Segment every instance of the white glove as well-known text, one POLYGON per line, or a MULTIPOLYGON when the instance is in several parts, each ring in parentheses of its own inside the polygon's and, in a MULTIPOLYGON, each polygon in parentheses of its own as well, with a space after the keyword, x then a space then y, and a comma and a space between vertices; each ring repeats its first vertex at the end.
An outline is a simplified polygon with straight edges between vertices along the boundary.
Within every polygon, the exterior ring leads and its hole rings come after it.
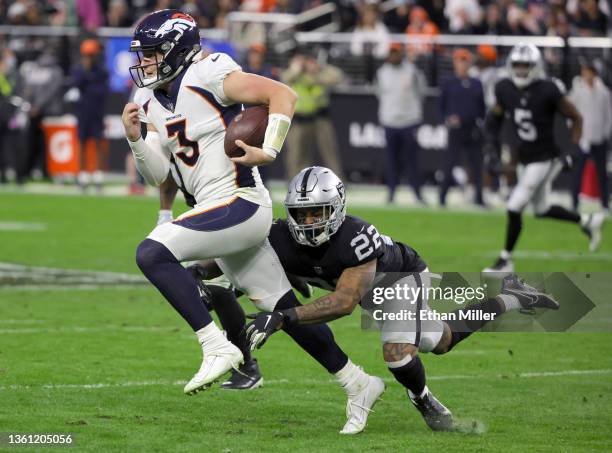
POLYGON ((171 210, 164 209, 160 209, 158 215, 157 226, 170 222, 173 220, 173 214, 171 210))

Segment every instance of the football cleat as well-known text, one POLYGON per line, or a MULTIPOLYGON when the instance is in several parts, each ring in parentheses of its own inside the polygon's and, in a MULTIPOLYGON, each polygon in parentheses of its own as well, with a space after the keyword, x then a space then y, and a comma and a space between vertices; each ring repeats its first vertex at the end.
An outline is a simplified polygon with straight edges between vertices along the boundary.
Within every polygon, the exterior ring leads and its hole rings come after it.
POLYGON ((413 396, 408 392, 409 399, 421 414, 429 428, 435 431, 449 431, 453 430, 454 426, 452 414, 446 407, 435 398, 431 392, 427 389, 425 395, 419 397, 413 396))
POLYGON ((347 421, 340 433, 343 434, 357 434, 363 431, 366 426, 368 417, 374 405, 385 390, 385 383, 378 377, 372 376, 368 376, 368 383, 357 392, 349 395, 346 407, 346 411, 347 421))
POLYGON ((535 308, 539 308, 552 309, 556 310, 560 307, 553 297, 536 289, 527 284, 515 274, 512 274, 505 277, 502 282, 501 294, 505 294, 515 296, 518 300, 522 308, 520 312, 531 314, 535 313, 535 308))
POLYGON ((232 369, 237 369, 243 362, 243 354, 237 347, 227 340, 223 346, 206 352, 204 356, 203 362, 199 370, 192 379, 188 382, 184 388, 184 394, 193 395, 208 388, 225 373, 232 369))
POLYGON ((248 362, 246 362, 237 369, 233 370, 229 379, 221 384, 221 388, 232 390, 252 390, 261 387, 263 384, 263 378, 259 369, 256 359, 253 359, 248 362))
POLYGON ((514 272, 514 265, 511 259, 505 259, 499 256, 493 265, 484 269, 483 272, 498 272, 502 273, 507 272, 514 272))
POLYGON ((596 213, 589 214, 586 223, 582 226, 582 230, 589 238, 589 249, 592 253, 597 250, 601 241, 602 235, 602 226, 604 222, 605 218, 605 214, 600 212, 596 213))

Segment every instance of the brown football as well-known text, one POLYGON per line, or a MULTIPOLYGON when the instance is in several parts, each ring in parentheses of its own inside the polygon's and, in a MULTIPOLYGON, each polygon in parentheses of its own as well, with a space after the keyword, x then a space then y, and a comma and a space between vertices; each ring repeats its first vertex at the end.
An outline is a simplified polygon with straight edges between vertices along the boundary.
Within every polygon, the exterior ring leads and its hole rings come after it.
POLYGON ((235 140, 241 140, 251 146, 262 147, 268 122, 268 106, 254 106, 246 109, 237 115, 229 125, 226 130, 224 145, 225 152, 228 157, 240 157, 245 154, 244 150, 235 144, 235 140))

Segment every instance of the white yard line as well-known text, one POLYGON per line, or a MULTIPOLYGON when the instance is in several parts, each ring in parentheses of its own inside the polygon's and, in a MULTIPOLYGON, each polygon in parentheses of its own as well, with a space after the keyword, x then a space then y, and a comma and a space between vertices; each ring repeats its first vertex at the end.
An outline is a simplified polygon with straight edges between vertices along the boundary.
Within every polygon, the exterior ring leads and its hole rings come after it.
MULTIPOLYGON (((187 381, 157 380, 150 380, 146 381, 131 381, 112 383, 70 384, 53 384, 29 385, 17 384, 0 386, 0 391, 16 390, 59 389, 95 389, 131 387, 166 386, 184 386, 187 381)), ((521 373, 509 376, 515 378, 543 378, 585 375, 595 375, 612 374, 612 369, 594 369, 592 370, 574 370, 531 372, 521 373)), ((282 379, 271 380, 264 380, 264 386, 275 385, 293 384, 304 385, 329 385, 337 382, 332 379, 300 379, 296 380, 282 379)), ((440 381, 455 380, 472 380, 476 381, 486 379, 498 379, 507 378, 507 376, 497 375, 440 375, 436 376, 428 376, 428 380, 440 381)), ((392 377, 386 377, 382 380, 389 383, 395 381, 392 377)))
POLYGON ((38 328, 34 327, 30 328, 0 328, 0 335, 21 334, 38 334, 61 333, 91 333, 108 331, 109 332, 157 332, 162 331, 169 332, 176 331, 178 328, 174 326, 125 326, 109 325, 107 326, 67 326, 51 328, 38 328))
MULTIPOLYGON (((612 261, 612 253, 601 252, 595 253, 589 253, 586 249, 584 253, 556 251, 555 252, 536 250, 518 250, 513 253, 514 258, 521 258, 539 260, 546 260, 577 261, 612 261)), ((498 252, 490 252, 478 255, 475 256, 490 258, 494 258, 498 256, 498 252)))
POLYGON ((0 325, 4 325, 9 324, 13 325, 16 324, 43 324, 46 322, 42 320, 30 319, 0 319, 0 325))
POLYGON ((30 222, 8 221, 0 221, 0 231, 46 231, 48 226, 44 223, 30 222))

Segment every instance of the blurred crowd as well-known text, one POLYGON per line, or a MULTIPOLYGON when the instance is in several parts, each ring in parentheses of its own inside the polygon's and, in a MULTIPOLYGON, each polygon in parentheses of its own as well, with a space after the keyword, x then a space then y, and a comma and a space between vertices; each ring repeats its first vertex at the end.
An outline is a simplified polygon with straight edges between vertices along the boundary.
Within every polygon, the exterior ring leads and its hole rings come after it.
MULTIPOLYGON (((407 33, 413 35, 429 35, 443 33, 517 35, 601 36, 606 35, 610 24, 610 2, 606 0, 447 0, 394 0, 377 2, 373 0, 333 0, 337 7, 338 17, 342 31, 354 30, 363 34, 407 33)), ((193 16, 202 28, 225 28, 227 14, 233 11, 290 13, 296 14, 326 3, 322 0, 182 0, 27 0, 0 0, 0 25, 35 25, 72 26, 79 25, 90 31, 102 26, 119 27, 130 27, 146 12, 166 8, 176 8, 193 16)))
MULTIPOLYGON (((339 175, 344 173, 330 112, 330 93, 340 84, 369 82, 379 98, 379 123, 384 130, 386 146, 385 182, 388 186, 388 201, 394 201, 397 187, 406 180, 413 189, 416 200, 422 202, 421 185, 426 181, 421 169, 417 132, 424 121, 424 101, 437 89, 437 117, 449 132, 449 144, 434 181, 440 185, 439 202, 444 205, 449 189, 472 182, 475 203, 483 206, 482 187, 499 188, 499 179, 487 178, 481 149, 482 121, 486 108, 493 104, 493 85, 504 75, 503 58, 493 46, 479 46, 470 50, 422 43, 400 44, 392 42, 391 33, 405 33, 410 36, 434 36, 438 34, 597 36, 610 35, 610 0, 528 0, 522 1, 432 0, 428 1, 390 0, 378 3, 368 0, 335 0, 337 7, 336 20, 342 31, 352 31, 352 38, 340 54, 332 47, 299 47, 282 55, 269 52, 263 44, 250 42, 237 56, 245 70, 285 82, 300 95, 284 158, 286 176, 296 174, 300 168, 321 160, 339 175), (361 78, 352 75, 349 62, 358 62, 361 78), (327 150, 317 159, 314 154, 318 148, 327 150), (428 70, 432 68, 439 73, 432 77, 428 70), (353 60, 341 60, 345 53, 353 60), (457 172, 466 163, 466 170, 457 172)), ((237 11, 298 13, 324 3, 317 0, 113 0, 0 0, 0 25, 24 25, 79 26, 82 31, 77 37, 0 35, 0 182, 7 179, 19 182, 46 175, 42 120, 69 111, 78 118, 80 169, 77 180, 84 189, 91 184, 101 187, 106 145, 102 136, 105 94, 108 90, 108 76, 100 41, 94 37, 100 26, 130 27, 147 11, 173 7, 193 15, 202 28, 224 28, 228 12, 237 11), (86 150, 91 148, 94 159, 85 159, 86 150), (19 154, 9 152, 9 148, 23 150, 19 154)), ((552 74, 562 78, 575 100, 591 118, 600 119, 608 113, 587 112, 601 99, 608 96, 604 82, 610 80, 609 64, 575 52, 582 60, 582 66, 569 67, 566 49, 545 49, 544 55, 552 74)), ((605 171, 608 136, 597 137, 583 146, 605 171)), ((135 193, 141 190, 135 168, 127 168, 135 193)))

